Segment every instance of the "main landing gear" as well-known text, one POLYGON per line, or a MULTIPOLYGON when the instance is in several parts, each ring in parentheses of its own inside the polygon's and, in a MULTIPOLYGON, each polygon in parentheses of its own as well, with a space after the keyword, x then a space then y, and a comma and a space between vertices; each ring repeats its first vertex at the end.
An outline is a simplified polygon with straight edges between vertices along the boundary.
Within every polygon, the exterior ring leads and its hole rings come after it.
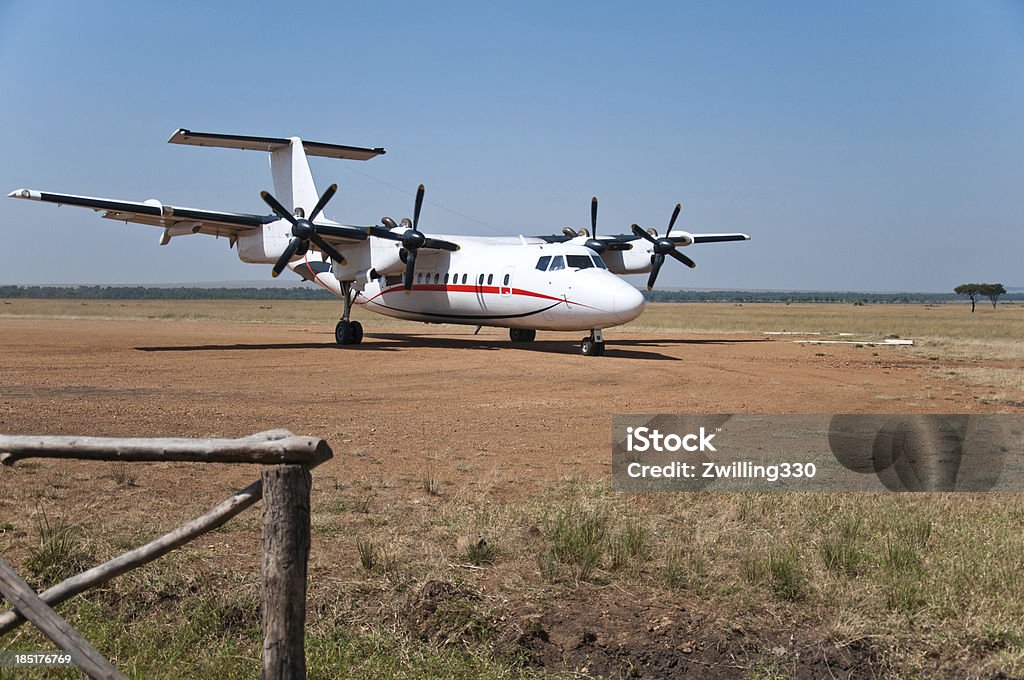
POLYGON ((580 345, 580 351, 585 356, 601 356, 604 354, 605 346, 601 329, 593 329, 589 336, 583 338, 580 345))
POLYGON ((342 319, 336 324, 335 335, 336 342, 340 345, 347 345, 360 344, 363 337, 363 330, 359 321, 350 321, 351 308, 354 295, 351 287, 351 283, 346 282, 342 282, 342 287, 344 295, 344 307, 342 319))
POLYGON ((522 342, 533 342, 536 337, 536 330, 532 329, 510 328, 509 333, 510 339, 513 343, 522 342))

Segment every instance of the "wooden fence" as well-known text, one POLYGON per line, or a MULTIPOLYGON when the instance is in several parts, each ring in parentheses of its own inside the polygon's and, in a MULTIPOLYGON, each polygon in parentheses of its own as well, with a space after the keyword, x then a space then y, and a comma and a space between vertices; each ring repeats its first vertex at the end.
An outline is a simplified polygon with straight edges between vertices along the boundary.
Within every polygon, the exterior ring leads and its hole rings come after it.
POLYGON ((223 463, 252 463, 268 465, 259 479, 231 496, 201 516, 144 545, 72 577, 37 594, 4 561, 0 559, 0 592, 14 607, 0 616, 0 636, 28 620, 66 652, 78 667, 91 678, 125 678, 121 673, 53 610, 52 606, 139 566, 144 565, 218 527, 264 498, 261 572, 263 631, 261 679, 306 678, 304 645, 307 567, 310 544, 310 469, 334 456, 326 441, 297 436, 285 430, 272 430, 237 439, 151 439, 0 435, 0 464, 11 465, 24 458, 41 457, 130 462, 147 461, 223 463))

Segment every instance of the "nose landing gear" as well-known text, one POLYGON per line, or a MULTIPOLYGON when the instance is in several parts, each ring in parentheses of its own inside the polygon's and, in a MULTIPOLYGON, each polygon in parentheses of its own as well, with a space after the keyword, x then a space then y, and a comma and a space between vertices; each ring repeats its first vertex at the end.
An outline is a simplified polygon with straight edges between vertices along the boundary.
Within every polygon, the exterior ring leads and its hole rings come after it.
POLYGON ((583 338, 580 345, 581 353, 585 356, 601 356, 604 354, 605 346, 601 329, 593 329, 589 336, 583 338))

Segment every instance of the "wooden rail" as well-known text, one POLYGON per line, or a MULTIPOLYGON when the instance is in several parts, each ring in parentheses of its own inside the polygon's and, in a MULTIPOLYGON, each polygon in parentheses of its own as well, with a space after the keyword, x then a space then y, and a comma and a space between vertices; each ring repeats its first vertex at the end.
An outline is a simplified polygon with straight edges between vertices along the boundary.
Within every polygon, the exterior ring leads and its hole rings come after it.
POLYGON ((264 641, 261 679, 306 678, 304 643, 307 563, 310 544, 310 469, 334 456, 324 440, 296 436, 285 430, 273 430, 238 439, 164 439, 27 436, 0 435, 0 463, 11 465, 24 458, 43 457, 114 461, 160 461, 226 463, 257 463, 270 465, 255 482, 226 499, 205 514, 144 545, 72 577, 38 595, 0 560, 0 592, 15 608, 0 615, 0 636, 29 620, 70 656, 77 666, 91 678, 124 678, 50 607, 151 561, 222 525, 264 497, 263 556, 261 561, 264 641))

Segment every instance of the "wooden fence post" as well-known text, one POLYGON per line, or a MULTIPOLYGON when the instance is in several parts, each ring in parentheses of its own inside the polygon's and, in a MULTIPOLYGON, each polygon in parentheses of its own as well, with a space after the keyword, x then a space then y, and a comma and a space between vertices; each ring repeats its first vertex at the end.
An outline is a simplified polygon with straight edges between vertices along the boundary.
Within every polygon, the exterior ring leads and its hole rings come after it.
POLYGON ((97 652, 86 640, 39 597, 4 561, 0 560, 0 593, 18 610, 52 641, 69 654, 75 664, 89 677, 98 680, 128 680, 108 660, 97 652))
POLYGON ((299 465, 277 465, 262 471, 263 494, 262 607, 264 636, 261 680, 306 680, 306 671, 304 641, 306 608, 306 582, 308 557, 310 546, 310 509, 311 475, 306 467, 299 465))

